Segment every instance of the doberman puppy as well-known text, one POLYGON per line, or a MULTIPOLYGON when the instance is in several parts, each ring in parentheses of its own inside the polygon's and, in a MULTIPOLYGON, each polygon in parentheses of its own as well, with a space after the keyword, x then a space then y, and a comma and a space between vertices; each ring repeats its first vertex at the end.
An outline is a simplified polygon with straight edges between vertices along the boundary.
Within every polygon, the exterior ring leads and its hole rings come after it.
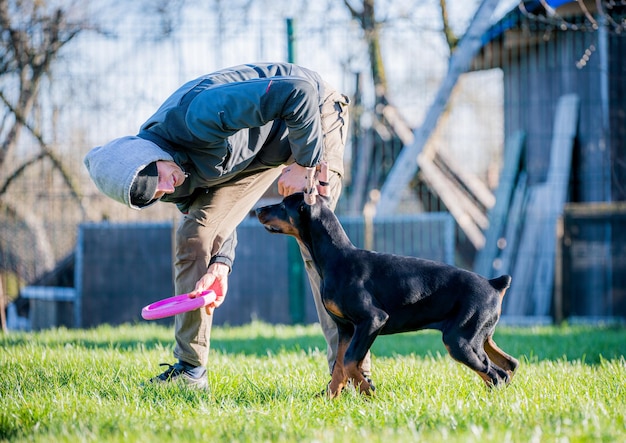
POLYGON ((377 336, 426 329, 441 330, 444 344, 452 358, 474 370, 489 386, 509 383, 519 362, 498 348, 492 337, 500 315, 502 298, 511 281, 511 276, 505 275, 489 280, 475 273, 430 260, 375 252, 356 248, 349 239, 339 221, 321 196, 312 205, 305 202, 303 193, 297 193, 284 198, 281 203, 258 208, 255 215, 269 232, 291 235, 302 242, 309 249, 322 280, 321 295, 326 310, 337 324, 339 336, 337 355, 327 393, 332 398, 339 395, 350 378, 363 394, 370 395, 371 386, 360 371, 361 363, 377 336))

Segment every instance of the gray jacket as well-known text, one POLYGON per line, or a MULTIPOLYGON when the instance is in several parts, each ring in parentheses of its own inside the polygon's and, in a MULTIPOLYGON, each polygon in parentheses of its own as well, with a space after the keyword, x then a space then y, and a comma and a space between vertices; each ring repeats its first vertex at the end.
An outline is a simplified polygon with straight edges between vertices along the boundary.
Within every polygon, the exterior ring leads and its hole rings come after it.
POLYGON ((169 154, 190 176, 173 194, 167 195, 161 201, 175 202, 184 213, 193 199, 194 191, 230 180, 240 172, 279 166, 292 158, 301 166, 315 166, 322 158, 322 146, 320 110, 324 94, 324 82, 317 73, 295 65, 286 63, 267 63, 239 66, 219 71, 188 82, 171 95, 148 121, 143 124, 138 136, 155 143, 169 154))
MULTIPOLYGON (((175 203, 182 212, 186 212, 198 192, 231 179, 241 172, 277 167, 291 159, 303 166, 314 166, 321 161, 323 148, 320 110, 325 92, 323 80, 317 73, 302 67, 286 63, 261 63, 243 65, 218 71, 190 81, 173 93, 141 127, 138 137, 152 141, 169 154, 190 176, 173 194, 165 195, 161 200, 175 203)), ((222 262, 231 267, 235 256, 236 231, 223 245, 219 254, 211 259, 211 263, 222 262)))

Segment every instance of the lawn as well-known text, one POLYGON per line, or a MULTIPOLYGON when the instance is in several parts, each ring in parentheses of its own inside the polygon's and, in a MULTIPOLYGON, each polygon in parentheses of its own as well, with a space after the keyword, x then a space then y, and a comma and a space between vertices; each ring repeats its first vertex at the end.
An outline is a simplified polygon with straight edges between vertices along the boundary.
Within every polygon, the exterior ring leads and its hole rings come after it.
POLYGON ((160 371, 159 362, 171 362, 172 329, 144 323, 117 327, 104 326, 88 330, 58 330, 0 335, 2 350, 0 354, 0 441, 69 442, 183 442, 206 441, 262 442, 377 442, 436 441, 455 442, 626 441, 626 329, 576 326, 520 328, 499 327, 495 339, 503 349, 521 360, 520 368, 509 388, 487 390, 477 375, 448 358, 438 333, 427 331, 379 338, 373 348, 377 394, 370 400, 350 393, 332 401, 318 395, 328 381, 323 340, 318 326, 274 326, 257 322, 243 327, 214 327, 209 366, 209 390, 200 392, 180 386, 154 386, 143 382, 160 371))

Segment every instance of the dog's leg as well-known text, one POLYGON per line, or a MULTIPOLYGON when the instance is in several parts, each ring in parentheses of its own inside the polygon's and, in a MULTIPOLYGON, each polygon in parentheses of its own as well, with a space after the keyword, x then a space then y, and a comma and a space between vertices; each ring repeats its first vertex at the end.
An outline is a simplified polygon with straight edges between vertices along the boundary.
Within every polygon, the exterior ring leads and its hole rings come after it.
POLYGON ((345 372, 343 362, 343 357, 347 344, 343 343, 340 341, 338 345, 338 349, 337 358, 334 364, 330 382, 328 385, 328 395, 330 399, 338 397, 345 386, 346 386, 348 379, 345 372))
POLYGON ((346 385, 348 381, 348 377, 344 365, 344 358, 348 347, 352 338, 353 329, 351 325, 350 326, 338 323, 338 345, 335 363, 334 363, 330 382, 327 388, 329 397, 334 398, 340 395, 342 390, 346 385))
POLYGON ((492 337, 488 336, 484 344, 484 349, 488 356, 490 360, 503 369, 508 372, 510 377, 512 377, 519 364, 518 360, 509 355, 500 349, 496 344, 492 337))
POLYGON ((355 387, 358 387, 360 393, 368 396, 373 393, 373 389, 361 371, 361 366, 364 359, 375 340, 384 326, 389 316, 385 311, 371 307, 367 314, 367 319, 355 326, 354 335, 345 355, 344 360, 345 370, 349 379, 352 379, 355 387))
POLYGON ((489 387, 509 383, 510 377, 508 373, 493 362, 489 358, 483 347, 484 340, 476 336, 468 338, 460 334, 460 330, 445 331, 443 339, 447 349, 452 358, 461 363, 467 366, 478 374, 489 387))

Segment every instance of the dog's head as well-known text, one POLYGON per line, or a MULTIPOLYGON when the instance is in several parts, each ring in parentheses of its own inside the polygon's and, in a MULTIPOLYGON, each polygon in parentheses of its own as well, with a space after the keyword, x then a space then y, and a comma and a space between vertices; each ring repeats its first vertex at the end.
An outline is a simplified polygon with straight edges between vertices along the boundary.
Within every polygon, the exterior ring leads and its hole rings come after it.
POLYGON ((290 235, 300 240, 305 241, 310 231, 311 220, 317 218, 322 210, 326 207, 328 198, 322 195, 318 195, 314 204, 308 204, 305 200, 305 194, 301 192, 287 196, 279 203, 262 207, 256 209, 256 216, 268 232, 275 233, 280 233, 290 235))

